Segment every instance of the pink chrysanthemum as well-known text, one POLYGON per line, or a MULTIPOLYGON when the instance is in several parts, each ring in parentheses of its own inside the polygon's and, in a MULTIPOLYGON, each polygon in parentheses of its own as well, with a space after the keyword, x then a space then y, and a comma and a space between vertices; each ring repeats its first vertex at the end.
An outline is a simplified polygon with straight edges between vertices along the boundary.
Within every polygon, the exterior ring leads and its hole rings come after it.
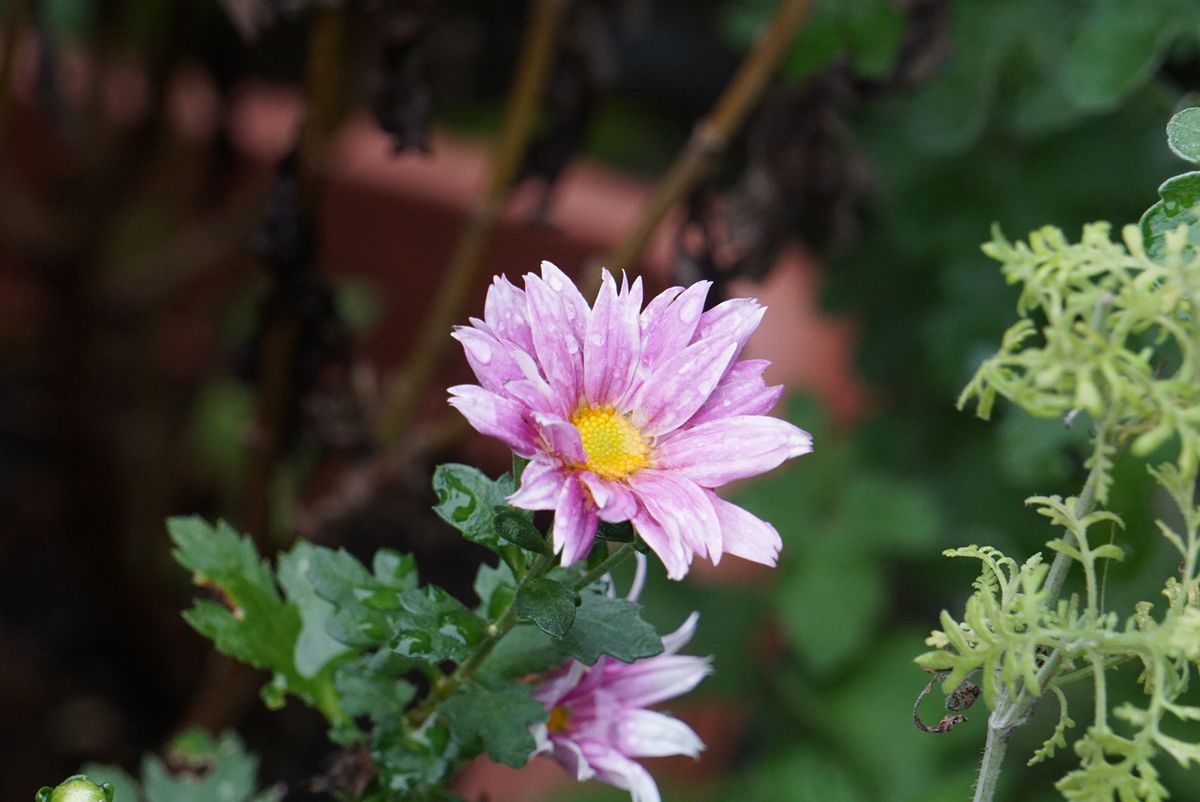
POLYGON ((579 781, 593 778, 630 791, 634 802, 660 802, 660 795, 651 774, 632 758, 683 755, 697 757, 704 746, 696 734, 685 722, 645 708, 690 691, 712 670, 708 659, 675 653, 692 638, 698 616, 694 612, 679 630, 663 639, 664 653, 628 664, 602 656, 591 669, 573 660, 544 679, 535 689, 534 696, 548 709, 548 720, 534 729, 539 752, 548 752, 579 781))
POLYGON ((572 282, 554 264, 542 262, 542 275, 526 274, 524 291, 498 276, 487 294, 484 318, 454 332, 481 384, 450 387, 451 402, 479 432, 498 438, 530 462, 510 503, 523 509, 554 509, 553 543, 565 566, 588 554, 599 522, 630 521, 642 539, 663 561, 671 578, 682 578, 696 553, 717 563, 724 552, 773 566, 782 543, 774 527, 714 494, 713 488, 770 470, 787 459, 812 451, 811 435, 789 423, 766 415, 783 391, 763 383, 766 360, 737 360, 766 309, 751 299, 733 299, 703 311, 710 281, 664 291, 642 310, 642 281, 618 286, 606 270, 594 307, 590 308, 572 282))

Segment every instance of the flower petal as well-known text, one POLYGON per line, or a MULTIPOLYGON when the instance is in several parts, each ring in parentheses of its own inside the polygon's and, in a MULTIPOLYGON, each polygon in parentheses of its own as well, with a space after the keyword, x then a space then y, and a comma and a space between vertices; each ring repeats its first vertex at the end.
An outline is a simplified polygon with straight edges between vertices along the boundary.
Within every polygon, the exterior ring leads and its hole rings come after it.
POLYGON ((651 710, 629 709, 623 711, 615 727, 615 746, 625 755, 631 757, 660 757, 680 755, 696 758, 705 747, 697 734, 686 724, 678 719, 651 710))
POLYGON ((738 415, 764 415, 774 407, 784 390, 783 385, 767 386, 762 377, 762 372, 770 363, 766 360, 744 360, 735 364, 730 368, 709 397, 685 425, 689 427, 720 418, 738 415))
POLYGON ((697 341, 712 336, 727 336, 737 341, 739 354, 749 338, 760 324, 767 309, 756 300, 748 298, 737 298, 722 302, 703 314, 697 326, 693 339, 697 341))
POLYGON ((703 311, 705 300, 712 282, 700 281, 680 292, 678 288, 671 288, 653 299, 642 314, 641 330, 644 344, 640 362, 644 369, 651 370, 686 347, 692 340, 703 311))
POLYGON ((689 642, 695 633, 699 618, 699 612, 693 611, 677 630, 663 637, 664 654, 674 654, 689 642))
POLYGON ((623 397, 628 391, 637 369, 641 346, 639 315, 641 296, 639 283, 635 282, 634 290, 619 296, 614 281, 606 269, 602 275, 602 285, 588 323, 584 346, 584 390, 587 400, 594 406, 608 406, 623 397))
POLYGON ((531 355, 534 351, 525 292, 515 286, 504 276, 496 276, 487 293, 484 316, 487 324, 495 334, 508 340, 531 355))
POLYGON ((625 708, 647 707, 682 695, 692 690, 713 670, 709 658, 687 655, 671 655, 663 654, 628 664, 612 661, 604 665, 603 687, 625 708))
POLYGON ((586 465, 587 457, 579 430, 572 424, 556 416, 533 412, 532 417, 535 423, 539 439, 547 453, 557 458, 566 466, 586 465))
POLYGON ((563 566, 568 566, 585 556, 593 544, 598 521, 595 508, 590 502, 577 476, 570 475, 562 487, 555 510, 553 533, 553 543, 556 552, 561 551, 561 561, 563 566))
POLYGON ((655 461, 659 468, 677 473, 705 487, 716 487, 735 480, 757 475, 773 469, 787 459, 812 451, 812 436, 788 422, 765 416, 752 415, 721 418, 676 432, 656 447, 655 461))
POLYGON ((513 506, 530 510, 546 510, 555 508, 564 483, 567 479, 567 475, 556 461, 540 455, 527 465, 522 473, 520 488, 505 499, 513 506))
POLYGON ((668 535, 664 527, 642 508, 631 521, 635 530, 645 543, 660 558, 667 570, 667 576, 671 579, 681 579, 687 574, 691 559, 691 552, 685 548, 684 544, 668 535))
POLYGON ((599 518, 609 523, 618 523, 629 520, 637 514, 637 500, 627 486, 619 482, 604 479, 589 471, 579 472, 579 477, 590 494, 598 510, 599 518))
POLYGON ((539 365, 547 382, 554 390, 564 410, 573 410, 577 404, 582 388, 582 373, 581 334, 577 326, 586 324, 586 303, 581 314, 570 295, 579 296, 578 290, 559 272, 548 274, 558 282, 556 287, 531 274, 525 276, 528 313, 531 323, 533 343, 539 365))
POLYGON ((661 798, 654 780, 646 769, 639 764, 622 755, 614 749, 589 742, 584 745, 585 749, 584 753, 595 772, 595 778, 611 785, 629 791, 633 802, 661 802, 661 798), (598 747, 593 750, 590 746, 598 747))
POLYGON ((760 519, 744 509, 720 498, 709 490, 710 499, 721 525, 725 552, 739 557, 768 566, 775 567, 782 545, 782 541, 776 529, 770 524, 760 519))
POLYGON ((504 385, 509 382, 524 378, 523 370, 511 352, 517 350, 514 346, 503 343, 487 332, 476 328, 463 326, 456 328, 450 336, 462 343, 467 360, 480 383, 488 390, 504 395, 504 385))
POLYGON ((706 401, 731 363, 737 347, 736 341, 723 337, 714 337, 694 343, 664 361, 647 377, 630 403, 635 424, 645 434, 653 436, 670 432, 686 422, 706 401))
POLYGON ((476 385, 460 385, 449 388, 451 396, 449 403, 465 417, 472 427, 481 433, 499 439, 520 455, 526 457, 532 457, 537 451, 535 430, 526 416, 527 409, 520 404, 476 385))
POLYGON ((707 552, 716 563, 721 555, 720 526, 711 504, 702 489, 688 479, 656 469, 645 469, 630 476, 629 482, 640 504, 659 524, 673 542, 680 543, 688 551, 703 556, 707 552))
POLYGON ((568 738, 556 736, 551 738, 554 759, 562 765, 566 771, 578 781, 582 782, 592 778, 595 773, 579 746, 568 738))

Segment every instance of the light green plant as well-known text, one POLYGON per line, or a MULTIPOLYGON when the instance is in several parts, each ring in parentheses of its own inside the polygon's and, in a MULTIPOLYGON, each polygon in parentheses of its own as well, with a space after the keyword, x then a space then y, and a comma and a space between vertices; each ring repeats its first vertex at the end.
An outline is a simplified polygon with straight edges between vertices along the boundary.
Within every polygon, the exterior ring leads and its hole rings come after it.
POLYGON ((1123 242, 1112 241, 1107 223, 1087 225, 1079 242, 1070 242, 1058 228, 1040 228, 1025 242, 1010 243, 997 232, 983 251, 1000 262, 1007 281, 1021 286, 1017 322, 1004 334, 999 352, 982 364, 958 401, 961 407, 974 399, 978 415, 987 419, 999 395, 1034 416, 1063 418, 1067 425, 1082 425, 1081 415, 1090 419, 1091 445, 1087 479, 1078 497, 1036 496, 1026 500, 1061 532, 1045 544, 1055 558, 1048 565, 1040 552, 1020 563, 987 546, 949 550, 946 556, 978 558, 983 568, 960 620, 945 611, 917 664, 940 675, 947 693, 976 678, 990 712, 986 746, 975 795, 975 801, 992 800, 1009 738, 1048 694, 1057 697, 1060 721, 1029 763, 1040 762, 1066 746, 1073 726, 1061 688, 1082 679, 1092 682, 1094 705, 1090 725, 1073 744, 1080 761, 1056 786, 1065 798, 1077 802, 1152 802, 1170 797, 1153 762, 1164 752, 1184 767, 1200 760, 1200 745, 1168 734, 1172 721, 1200 721, 1200 708, 1181 702, 1200 656, 1200 510, 1194 497, 1200 451, 1200 262, 1185 228, 1144 234, 1132 225, 1123 230, 1123 242), (1139 456, 1167 458, 1149 471, 1179 511, 1176 521, 1158 521, 1159 531, 1181 559, 1179 574, 1165 579, 1161 592, 1166 604, 1143 601, 1124 614, 1106 608, 1101 586, 1104 560, 1122 560, 1123 550, 1111 541, 1123 521, 1109 508, 1115 455, 1127 447, 1139 456), (1141 663, 1142 703, 1110 705, 1106 683, 1114 666, 1131 661, 1141 663), (1075 565, 1083 570, 1083 591, 1062 596, 1066 578, 1075 565))

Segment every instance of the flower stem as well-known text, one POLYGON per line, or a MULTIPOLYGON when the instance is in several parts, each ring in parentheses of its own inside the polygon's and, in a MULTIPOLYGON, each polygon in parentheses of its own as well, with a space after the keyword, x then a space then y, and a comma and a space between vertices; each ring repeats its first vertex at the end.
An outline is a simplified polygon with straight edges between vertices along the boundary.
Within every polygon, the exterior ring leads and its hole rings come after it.
POLYGON ((587 572, 571 584, 572 590, 579 591, 602 577, 614 568, 624 562, 636 552, 635 544, 631 542, 623 545, 595 567, 587 572))
POLYGON ((973 798, 974 802, 990 802, 994 797, 1011 733, 993 722, 996 712, 989 716, 986 743, 973 798))

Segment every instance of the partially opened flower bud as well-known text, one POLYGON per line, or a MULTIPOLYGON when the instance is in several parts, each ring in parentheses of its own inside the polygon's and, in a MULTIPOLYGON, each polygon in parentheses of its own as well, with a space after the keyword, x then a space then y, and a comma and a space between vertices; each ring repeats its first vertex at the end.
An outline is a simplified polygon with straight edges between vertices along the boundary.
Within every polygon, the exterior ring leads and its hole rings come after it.
POLYGON ((82 775, 76 775, 68 778, 62 783, 55 787, 44 787, 37 792, 34 802, 113 802, 114 794, 114 787, 108 783, 98 785, 82 775))

